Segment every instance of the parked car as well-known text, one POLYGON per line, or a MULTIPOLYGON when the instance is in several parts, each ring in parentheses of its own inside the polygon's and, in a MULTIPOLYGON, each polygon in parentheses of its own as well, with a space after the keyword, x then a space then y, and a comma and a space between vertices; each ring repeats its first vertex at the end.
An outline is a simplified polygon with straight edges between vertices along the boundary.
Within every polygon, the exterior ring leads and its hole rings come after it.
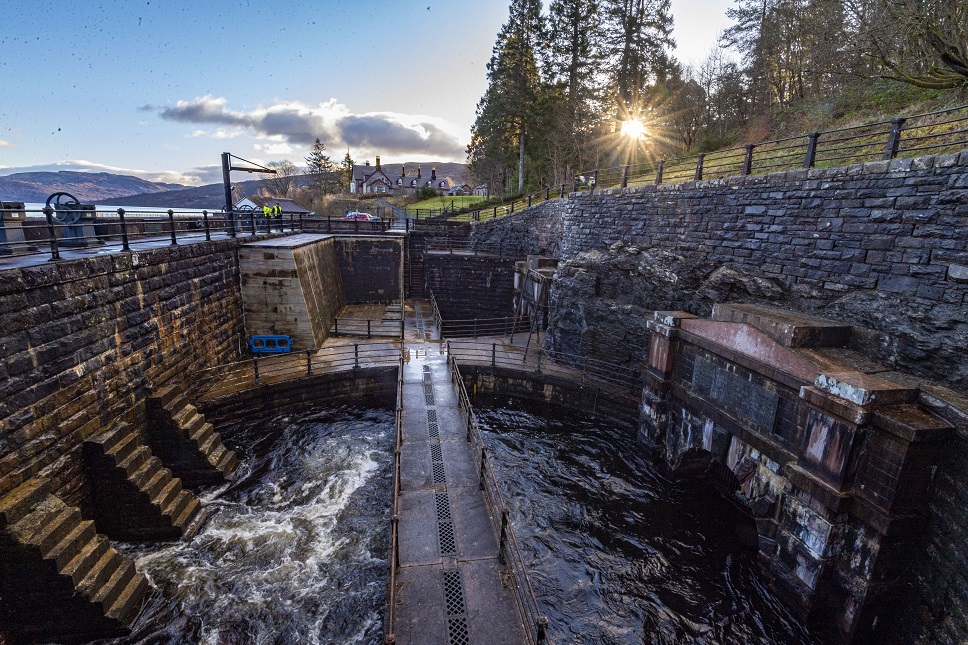
POLYGON ((378 221, 382 220, 380 217, 364 212, 355 211, 346 213, 343 218, 345 220, 378 221))

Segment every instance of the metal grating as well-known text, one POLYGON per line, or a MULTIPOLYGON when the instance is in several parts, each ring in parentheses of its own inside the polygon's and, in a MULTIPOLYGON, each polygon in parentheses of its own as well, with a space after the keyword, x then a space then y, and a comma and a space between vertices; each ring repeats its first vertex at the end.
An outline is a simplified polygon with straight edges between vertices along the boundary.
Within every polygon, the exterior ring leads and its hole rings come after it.
POLYGON ((461 575, 458 570, 447 570, 443 572, 445 601, 446 605, 448 630, 448 645, 469 645, 470 641, 469 636, 464 593, 461 575))
POLYGON ((459 617, 455 618, 448 618, 448 629, 449 645, 469 645, 470 641, 469 636, 466 617, 459 617))
POLYGON ((438 523, 445 521, 450 522, 452 518, 449 499, 449 494, 446 492, 439 492, 435 494, 435 502, 437 518, 438 523))
POLYGON ((436 493, 435 498, 437 517, 439 548, 440 555, 453 555, 457 553, 456 541, 450 506, 449 497, 448 493, 445 492, 441 493, 436 493))
POLYGON ((439 425, 437 419, 437 415, 435 410, 428 410, 428 433, 431 438, 439 438, 439 425))
POLYGON ((446 475, 443 463, 435 462, 432 464, 433 474, 433 483, 435 484, 446 483, 446 475))
POLYGON ((466 613, 461 574, 459 570, 446 570, 443 572, 444 580, 444 589, 447 612, 448 615, 461 615, 466 613))
POLYGON ((432 444, 431 449, 432 461, 437 462, 443 462, 442 449, 440 444, 432 444))

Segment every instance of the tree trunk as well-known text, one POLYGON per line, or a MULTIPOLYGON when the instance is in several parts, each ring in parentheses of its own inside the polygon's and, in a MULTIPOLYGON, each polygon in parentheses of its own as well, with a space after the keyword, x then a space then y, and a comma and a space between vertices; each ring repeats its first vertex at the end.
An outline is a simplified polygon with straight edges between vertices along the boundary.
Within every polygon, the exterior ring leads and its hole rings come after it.
POLYGON ((518 192, 523 194, 524 190, 525 152, 525 130, 523 124, 519 131, 519 165, 518 192))

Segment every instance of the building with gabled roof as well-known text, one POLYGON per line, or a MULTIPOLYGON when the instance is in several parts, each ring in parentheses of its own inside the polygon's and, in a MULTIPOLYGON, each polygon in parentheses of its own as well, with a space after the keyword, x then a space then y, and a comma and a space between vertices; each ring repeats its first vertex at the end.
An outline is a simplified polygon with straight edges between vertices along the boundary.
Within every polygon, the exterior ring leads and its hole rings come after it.
POLYGON ((371 166, 368 161, 363 165, 353 165, 353 176, 350 186, 350 192, 357 194, 382 194, 380 193, 410 195, 415 193, 420 188, 428 187, 433 188, 439 195, 447 192, 454 183, 448 178, 438 178, 436 174, 436 168, 432 166, 430 178, 424 177, 418 164, 416 175, 407 175, 405 166, 401 164, 399 173, 394 172, 390 167, 381 165, 380 157, 376 156, 376 166, 371 166))

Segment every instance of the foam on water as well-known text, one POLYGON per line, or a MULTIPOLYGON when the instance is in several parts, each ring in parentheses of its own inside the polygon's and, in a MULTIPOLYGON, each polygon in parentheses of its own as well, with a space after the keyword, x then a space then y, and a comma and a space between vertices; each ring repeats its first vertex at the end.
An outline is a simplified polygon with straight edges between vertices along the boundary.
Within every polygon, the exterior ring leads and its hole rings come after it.
POLYGON ((137 623, 133 636, 123 642, 228 643, 369 643, 379 639, 386 578, 393 416, 390 412, 342 410, 328 416, 315 413, 313 422, 274 422, 285 426, 265 452, 246 456, 232 484, 209 492, 203 497, 213 515, 190 542, 127 549, 137 557, 137 565, 161 591, 137 623))

